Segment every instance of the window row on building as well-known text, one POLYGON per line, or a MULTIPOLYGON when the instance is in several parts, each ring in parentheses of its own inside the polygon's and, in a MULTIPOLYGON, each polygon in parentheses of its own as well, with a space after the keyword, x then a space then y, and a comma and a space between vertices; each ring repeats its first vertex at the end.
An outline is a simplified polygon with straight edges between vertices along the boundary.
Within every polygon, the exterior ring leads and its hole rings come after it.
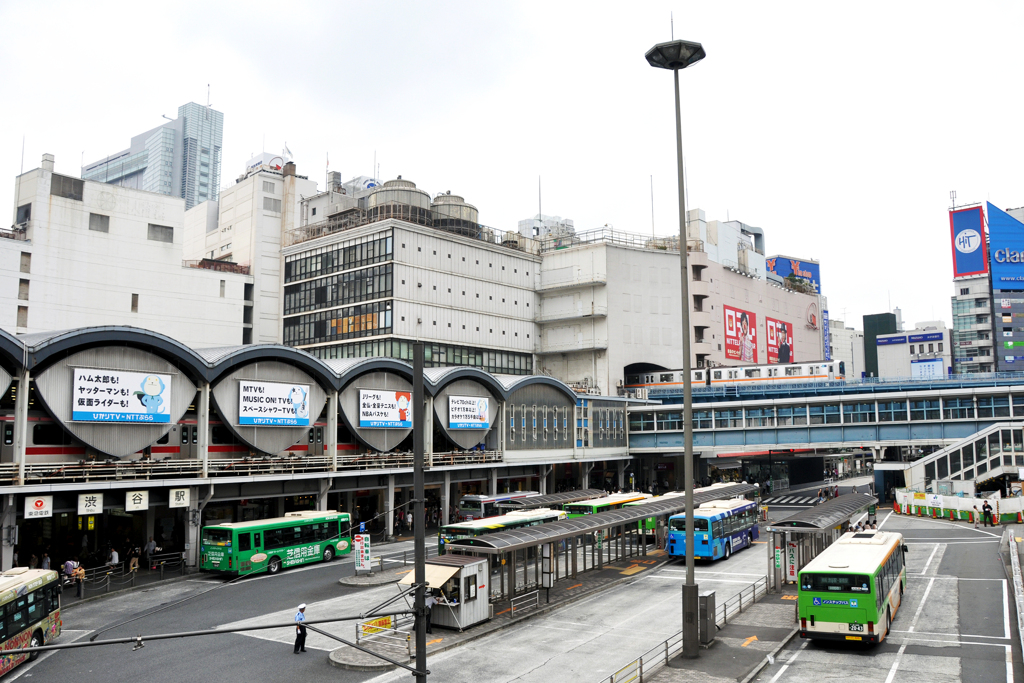
POLYGON ((393 295, 393 264, 389 264, 361 269, 286 286, 284 290, 284 315, 340 306, 374 299, 389 298, 393 295))
MULTIPOLYGON (((906 399, 886 401, 857 401, 802 405, 724 408, 720 409, 693 408, 692 427, 697 430, 844 424, 853 424, 949 420, 990 419, 1024 417, 1024 395, 994 396, 906 399)), ((629 432, 676 431, 683 429, 682 408, 665 410, 630 412, 629 432)))
POLYGON ((284 320, 283 339, 285 344, 294 346, 388 334, 392 332, 392 302, 388 300, 291 317, 284 320))
POLYGON ((1003 429, 980 438, 968 444, 941 455, 932 462, 924 463, 926 484, 938 479, 969 480, 984 476, 991 470, 1000 466, 1009 467, 1024 467, 1024 433, 1019 429, 1003 429))
POLYGON ((393 256, 393 238, 390 230, 368 237, 362 237, 326 247, 286 257, 285 262, 285 283, 336 273, 342 271, 392 260, 393 256))
MULTIPOLYGON (((425 367, 470 366, 497 374, 524 375, 533 375, 533 360, 530 354, 500 351, 442 343, 424 343, 425 367)), ((411 361, 413 352, 413 340, 389 338, 309 348, 305 350, 316 357, 326 360, 340 358, 382 357, 411 361)))

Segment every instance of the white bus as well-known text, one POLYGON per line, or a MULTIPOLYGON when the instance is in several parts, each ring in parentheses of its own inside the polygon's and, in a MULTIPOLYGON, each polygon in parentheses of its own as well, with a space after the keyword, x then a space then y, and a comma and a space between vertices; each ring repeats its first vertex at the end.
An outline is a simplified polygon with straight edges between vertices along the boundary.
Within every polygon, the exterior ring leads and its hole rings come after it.
POLYGON ((540 495, 537 491, 518 491, 493 496, 472 494, 463 496, 459 503, 459 521, 466 521, 496 516, 501 514, 497 504, 506 501, 540 495))
POLYGON ((438 554, 446 554, 445 546, 454 541, 504 531, 566 519, 567 515, 564 511, 545 508, 515 511, 499 516, 445 525, 440 528, 438 535, 438 554))

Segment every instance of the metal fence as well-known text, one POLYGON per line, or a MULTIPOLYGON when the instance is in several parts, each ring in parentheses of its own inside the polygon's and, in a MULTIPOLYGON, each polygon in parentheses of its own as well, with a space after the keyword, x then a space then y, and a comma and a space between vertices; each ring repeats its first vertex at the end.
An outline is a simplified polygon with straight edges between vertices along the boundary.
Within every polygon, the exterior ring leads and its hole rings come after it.
MULTIPOLYGON (((149 460, 82 461, 70 463, 26 463, 25 468, 25 483, 74 483, 115 480, 149 480, 180 477, 199 478, 203 472, 203 461, 198 459, 168 460, 149 460)), ((331 456, 256 456, 233 460, 207 460, 207 477, 242 476, 339 471, 413 468, 413 454, 409 453, 374 453, 338 456, 336 471, 331 456)), ((498 451, 461 451, 446 453, 436 453, 429 455, 426 467, 485 464, 503 462, 503 454, 498 451)), ((18 463, 2 463, 0 467, 0 485, 9 485, 16 482, 18 475, 18 463)))
POLYGON ((514 617, 517 611, 521 612, 526 609, 539 607, 539 590, 535 590, 531 592, 521 595, 511 599, 511 613, 514 617))
MULTIPOLYGON (((675 656, 682 652, 682 632, 679 632, 645 652, 616 671, 610 676, 600 680, 610 683, 629 683, 636 681, 643 683, 645 675, 649 677, 658 669, 665 665, 675 656)), ((720 627, 728 623, 728 619, 737 615, 755 603, 757 598, 767 593, 767 575, 740 591, 740 593, 716 607, 716 623, 720 627)))

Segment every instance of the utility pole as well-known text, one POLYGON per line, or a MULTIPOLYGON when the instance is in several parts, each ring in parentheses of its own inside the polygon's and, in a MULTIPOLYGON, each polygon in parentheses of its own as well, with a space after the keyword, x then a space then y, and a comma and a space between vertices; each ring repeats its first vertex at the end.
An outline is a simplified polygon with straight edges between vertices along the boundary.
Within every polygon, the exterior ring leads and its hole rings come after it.
POLYGON ((414 508, 413 512, 415 555, 414 582, 415 586, 414 610, 416 615, 415 626, 416 680, 425 683, 427 679, 425 600, 425 525, 424 502, 424 420, 425 401, 423 377, 424 365, 424 347, 422 341, 415 341, 414 346, 413 373, 413 415, 414 485, 414 508))

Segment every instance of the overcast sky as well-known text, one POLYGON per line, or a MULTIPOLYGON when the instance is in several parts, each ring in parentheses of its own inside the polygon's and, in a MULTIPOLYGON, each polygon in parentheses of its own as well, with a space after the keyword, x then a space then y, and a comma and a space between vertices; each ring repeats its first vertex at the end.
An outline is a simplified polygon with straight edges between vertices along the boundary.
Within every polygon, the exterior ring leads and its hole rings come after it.
POLYGON ((127 147, 131 136, 155 127, 187 101, 210 102, 225 115, 222 186, 233 182, 253 153, 291 148, 300 173, 324 183, 326 159, 347 177, 371 173, 375 154, 384 180, 401 174, 432 194, 451 190, 479 208, 481 223, 508 230, 537 212, 538 175, 543 178, 543 212, 573 219, 578 231, 606 225, 628 232, 651 233, 651 175, 654 187, 654 233, 677 233, 672 74, 648 67, 643 54, 655 43, 670 40, 670 11, 675 13, 675 37, 703 42, 708 58, 681 74, 690 208, 703 208, 709 219, 734 219, 765 229, 767 252, 818 259, 832 316, 860 324, 861 316, 901 306, 905 320, 950 319, 951 265, 948 216, 951 189, 960 204, 989 200, 1003 208, 1024 205, 1020 78, 1024 2, 700 3, 303 3, 299 2, 61 3, 0 1, 0 205, 11 207, 24 141, 24 168, 36 168, 43 152, 56 154, 56 171, 78 176, 82 164, 127 147))

